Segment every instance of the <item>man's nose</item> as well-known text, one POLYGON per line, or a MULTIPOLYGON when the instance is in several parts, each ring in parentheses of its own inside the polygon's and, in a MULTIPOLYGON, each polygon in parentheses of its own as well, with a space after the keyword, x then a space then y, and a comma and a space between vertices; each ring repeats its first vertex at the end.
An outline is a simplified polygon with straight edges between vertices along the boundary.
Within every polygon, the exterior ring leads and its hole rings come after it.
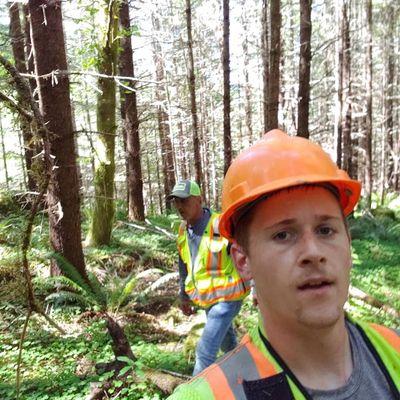
POLYGON ((308 231, 302 235, 300 244, 301 246, 300 248, 299 265, 303 267, 312 266, 320 266, 326 262, 326 258, 323 252, 322 246, 314 232, 308 231))

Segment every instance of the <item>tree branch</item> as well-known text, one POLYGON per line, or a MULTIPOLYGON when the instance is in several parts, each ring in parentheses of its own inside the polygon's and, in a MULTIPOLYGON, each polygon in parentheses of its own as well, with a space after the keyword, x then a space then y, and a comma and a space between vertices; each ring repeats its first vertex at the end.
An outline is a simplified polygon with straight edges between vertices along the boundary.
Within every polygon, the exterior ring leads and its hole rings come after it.
POLYGON ((4 101, 11 109, 15 110, 23 116, 30 121, 33 119, 33 115, 23 108, 13 99, 2 92, 0 90, 0 99, 4 101))

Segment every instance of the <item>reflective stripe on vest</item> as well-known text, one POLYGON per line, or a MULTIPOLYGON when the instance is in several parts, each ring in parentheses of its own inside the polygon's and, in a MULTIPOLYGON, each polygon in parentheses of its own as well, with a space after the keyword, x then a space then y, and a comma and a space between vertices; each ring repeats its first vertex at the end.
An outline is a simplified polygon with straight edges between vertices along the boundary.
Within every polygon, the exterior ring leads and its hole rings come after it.
POLYGON ((396 332, 391 329, 384 326, 372 323, 368 325, 386 339, 389 344, 400 354, 400 338, 396 333, 396 332))
MULTIPOLYGON (((217 276, 221 275, 221 267, 222 261, 221 259, 222 255, 222 251, 212 252, 214 251, 209 251, 208 254, 206 268, 207 271, 210 275, 217 276)), ((216 247, 223 245, 224 238, 219 235, 218 225, 219 221, 218 215, 211 215, 210 233, 209 237, 210 239, 210 243, 217 243, 216 247), (215 237, 220 237, 216 240, 215 237)))
POLYGON ((203 378, 207 380, 216 399, 233 400, 244 399, 244 393, 242 384, 244 380, 249 381, 270 377, 278 373, 274 366, 251 341, 249 335, 245 335, 240 344, 237 348, 222 358, 204 373, 203 378))
POLYGON ((230 300, 238 298, 245 295, 248 291, 248 288, 244 284, 241 278, 235 280, 228 284, 219 286, 215 286, 205 290, 201 290, 194 288, 190 290, 186 290, 187 294, 195 301, 205 304, 211 304, 217 301, 222 299, 226 300, 230 300))

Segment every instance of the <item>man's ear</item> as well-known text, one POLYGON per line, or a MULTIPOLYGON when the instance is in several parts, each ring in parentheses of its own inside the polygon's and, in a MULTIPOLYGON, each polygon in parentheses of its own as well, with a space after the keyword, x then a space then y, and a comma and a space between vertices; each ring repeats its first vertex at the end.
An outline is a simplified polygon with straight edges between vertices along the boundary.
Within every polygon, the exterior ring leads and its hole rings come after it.
POLYGON ((230 252, 232 258, 236 267, 236 268, 241 276, 244 280, 251 280, 252 276, 249 264, 249 260, 248 256, 243 248, 236 242, 234 242, 231 247, 230 252))

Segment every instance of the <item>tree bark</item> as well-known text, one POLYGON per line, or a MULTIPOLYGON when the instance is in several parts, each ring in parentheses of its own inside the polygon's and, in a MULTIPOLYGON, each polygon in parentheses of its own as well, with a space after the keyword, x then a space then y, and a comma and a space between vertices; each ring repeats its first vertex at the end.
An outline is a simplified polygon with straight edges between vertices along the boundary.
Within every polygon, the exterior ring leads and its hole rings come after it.
MULTIPOLYGON (((245 120, 247 132, 248 141, 251 145, 253 142, 253 135, 252 118, 251 87, 249 77, 249 66, 250 62, 249 47, 248 32, 247 34, 248 26, 248 22, 246 16, 242 15, 241 20, 245 34, 242 45, 243 50, 244 62, 244 70, 243 70, 245 81, 245 120)), ((245 6, 245 0, 242 3, 242 10, 245 6)))
POLYGON ((372 165, 372 77, 373 73, 372 68, 372 0, 366 0, 366 15, 367 19, 366 34, 366 47, 367 51, 366 56, 366 128, 364 144, 366 168, 365 166, 365 191, 367 203, 367 207, 371 208, 371 200, 373 184, 372 165))
POLYGON ((270 43, 269 66, 270 67, 267 93, 268 91, 267 108, 267 117, 268 121, 267 126, 267 131, 278 127, 279 96, 280 88, 280 69, 281 47, 281 23, 280 0, 270 0, 270 26, 271 38, 270 43))
POLYGON ((229 37, 230 24, 229 15, 229 0, 223 0, 223 50, 222 54, 223 74, 223 104, 224 124, 223 122, 224 130, 224 175, 225 175, 231 163, 232 159, 231 128, 230 121, 230 113, 231 109, 230 100, 230 60, 229 37))
MULTIPOLYGON (((343 62, 341 71, 342 73, 342 100, 341 127, 343 151, 342 154, 343 157, 342 168, 350 174, 352 173, 352 149, 351 126, 351 115, 352 111, 351 102, 351 59, 350 34, 348 12, 348 2, 345 1, 342 8, 342 19, 341 23, 342 29, 343 56, 342 60, 343 62)), ((357 179, 353 175, 352 178, 357 179)))
POLYGON ((194 158, 196 180, 200 187, 203 187, 203 178, 201 162, 200 149, 199 137, 198 128, 198 121, 196 101, 196 89, 195 84, 194 63, 193 50, 192 27, 192 23, 191 0, 186 0, 186 16, 188 44, 188 54, 189 58, 188 69, 188 83, 190 96, 191 108, 192 124, 193 136, 194 158))
POLYGON ((268 91, 270 71, 269 70, 269 45, 268 12, 268 0, 263 0, 262 11, 262 33, 261 42, 262 54, 263 76, 263 115, 264 129, 264 133, 268 131, 268 91))
MULTIPOLYGON (((159 83, 156 88, 157 114, 158 128, 162 152, 161 160, 162 164, 165 206, 168 211, 172 209, 171 201, 166 198, 171 192, 175 183, 175 172, 173 154, 173 148, 170 133, 169 117, 166 111, 167 103, 167 96, 165 84, 165 77, 164 64, 161 46, 159 40, 155 36, 153 43, 153 55, 156 68, 156 78, 159 83)), ((160 23, 158 17, 153 13, 153 26, 157 37, 160 33, 160 23)))
POLYGON ((309 112, 310 90, 310 79, 311 57, 311 34, 312 30, 311 17, 311 10, 312 0, 300 0, 300 51, 299 74, 299 84, 298 97, 299 101, 298 106, 298 130, 297 135, 305 138, 309 138, 309 112))
POLYGON ((7 155, 5 147, 4 133, 3 131, 2 120, 2 116, 0 112, 0 132, 1 140, 2 154, 3 162, 5 177, 5 182, 7 190, 9 190, 9 178, 7 162, 7 155))
MULTIPOLYGON (((18 3, 14 2, 9 4, 10 24, 10 35, 13 55, 15 62, 15 66, 20 73, 25 73, 27 72, 24 47, 24 36, 21 27, 19 8, 18 3)), ((28 191, 35 192, 38 190, 32 171, 32 159, 35 154, 33 136, 30 126, 30 121, 24 116, 20 114, 20 127, 21 129, 24 147, 24 156, 28 180, 27 184, 28 191)), ((18 94, 18 102, 19 106, 26 110, 29 109, 29 105, 24 101, 22 96, 18 94)))
MULTIPOLYGON (((68 69, 65 48, 62 20, 61 1, 57 0, 51 3, 43 0, 30 0, 28 4, 31 18, 31 33, 39 94, 39 100, 40 110, 47 127, 50 132, 50 150, 54 158, 54 167, 50 170, 51 174, 47 197, 47 201, 49 209, 50 240, 55 251, 61 253, 65 259, 75 266, 82 276, 86 278, 86 272, 82 248, 81 237, 79 185, 77 170, 69 89, 69 79, 67 75, 59 76, 56 84, 52 79, 39 77, 53 71, 68 69), (52 51, 49 51, 48 44, 52 42, 52 51)), ((54 273, 61 272, 55 268, 54 273)))
POLYGON ((343 34, 342 30, 343 6, 342 0, 335 1, 336 9, 336 20, 338 41, 336 41, 335 48, 336 52, 335 59, 335 115, 334 130, 335 136, 336 158, 336 163, 339 168, 342 168, 342 152, 343 148, 342 139, 342 115, 343 103, 342 105, 343 98, 342 94, 343 88, 343 34))
POLYGON ((394 125, 394 104, 393 99, 395 95, 395 44, 394 46, 396 28, 395 30, 396 22, 395 16, 396 15, 393 4, 389 3, 386 10, 387 20, 386 42, 385 51, 385 66, 386 84, 384 100, 385 110, 385 122, 384 124, 386 133, 387 149, 388 154, 387 159, 387 179, 388 187, 393 190, 396 190, 395 181, 396 183, 395 164, 396 157, 394 125))
MULTIPOLYGON (((114 192, 115 158, 116 114, 116 91, 114 79, 99 77, 98 82, 99 93, 97 97, 97 128, 99 140, 97 147, 96 167, 94 179, 95 195, 90 226, 87 241, 88 245, 93 246, 106 245, 110 243, 112 226, 114 217, 114 192)), ((117 60, 118 42, 117 38, 118 26, 118 0, 102 0, 104 20, 104 27, 106 31, 102 36, 99 46, 98 73, 110 76, 115 74, 117 66, 117 60)))
MULTIPOLYGON (((122 127, 126 145, 127 171, 128 211, 129 220, 133 221, 138 220, 143 222, 145 218, 143 194, 143 184, 141 160, 141 149, 139 131, 139 123, 137 105, 137 101, 135 85, 130 81, 124 81, 124 85, 132 89, 130 90, 121 88, 120 92, 121 102, 121 116, 123 123, 122 127)), ((123 0, 120 7, 119 16, 121 31, 121 52, 119 58, 119 71, 121 76, 134 77, 133 53, 132 49, 130 28, 131 30, 128 0, 123 0)))

